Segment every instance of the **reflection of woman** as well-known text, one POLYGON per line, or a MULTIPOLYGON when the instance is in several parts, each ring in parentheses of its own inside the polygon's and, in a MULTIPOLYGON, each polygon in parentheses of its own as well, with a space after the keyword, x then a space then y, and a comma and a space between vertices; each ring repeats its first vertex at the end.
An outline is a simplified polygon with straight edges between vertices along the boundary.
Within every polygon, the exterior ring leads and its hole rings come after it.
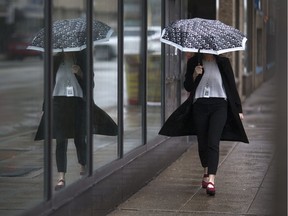
MULTIPOLYGON (((86 137, 85 126, 86 128, 85 119, 86 113, 85 102, 86 98, 85 93, 86 86, 84 80, 85 62, 84 53, 80 52, 66 52, 58 54, 54 57, 54 84, 55 82, 53 93, 53 136, 56 140, 56 162, 59 175, 59 179, 55 188, 55 190, 59 190, 65 186, 65 174, 67 170, 67 152, 68 138, 73 138, 76 148, 78 161, 81 167, 80 170, 80 175, 85 175, 86 157, 86 137)), ((117 135, 117 126, 111 118, 105 112, 95 105, 93 108, 94 115, 93 124, 94 124, 93 131, 95 133, 107 135, 117 135)), ((36 135, 35 140, 43 139, 43 116, 36 135)))
POLYGON ((189 98, 169 117, 161 129, 159 134, 170 136, 197 135, 198 145, 198 150, 201 163, 204 169, 204 173, 202 183, 202 187, 206 189, 207 194, 211 195, 215 195, 215 178, 217 170, 219 158, 219 144, 220 140, 240 141, 249 143, 241 121, 243 118, 241 102, 236 86, 234 76, 230 62, 228 58, 206 54, 195 54, 197 55, 189 59, 187 65, 187 71, 185 76, 184 87, 190 94, 189 98))

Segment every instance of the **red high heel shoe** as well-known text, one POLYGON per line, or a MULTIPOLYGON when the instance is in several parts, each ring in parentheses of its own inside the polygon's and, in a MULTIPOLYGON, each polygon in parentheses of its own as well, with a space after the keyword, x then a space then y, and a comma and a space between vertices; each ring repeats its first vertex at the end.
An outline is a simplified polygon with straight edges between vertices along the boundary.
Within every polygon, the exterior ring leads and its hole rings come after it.
MULTIPOLYGON (((202 181, 202 188, 205 188, 203 189, 207 188, 208 182, 207 182, 203 180, 202 181)), ((209 174, 205 174, 204 173, 203 178, 208 178, 209 176, 209 174)))
POLYGON ((214 196, 216 192, 215 186, 212 182, 208 182, 207 184, 206 193, 211 196, 214 196), (208 187, 209 185, 214 186, 212 187, 208 187))

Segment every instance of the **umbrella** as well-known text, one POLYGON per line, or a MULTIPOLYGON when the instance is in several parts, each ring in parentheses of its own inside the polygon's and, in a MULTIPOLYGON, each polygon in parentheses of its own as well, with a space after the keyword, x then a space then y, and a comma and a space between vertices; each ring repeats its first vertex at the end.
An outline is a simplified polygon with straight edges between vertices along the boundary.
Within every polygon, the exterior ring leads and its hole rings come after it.
MULTIPOLYGON (((60 52, 64 51, 65 52, 80 51, 86 48, 86 17, 70 19, 59 20, 54 22, 52 26, 52 36, 53 52, 60 52)), ((100 43, 104 41, 108 41, 113 31, 108 25, 97 20, 93 20, 93 45, 100 43)), ((44 52, 44 27, 36 35, 29 46, 26 48, 29 49, 36 50, 44 52)))
POLYGON ((223 53, 245 49, 245 43, 248 39, 239 30, 223 23, 217 20, 213 20, 198 18, 191 19, 183 19, 170 23, 167 27, 163 29, 160 41, 173 46, 183 51, 188 52, 198 52, 205 53, 214 54, 218 55, 223 53))

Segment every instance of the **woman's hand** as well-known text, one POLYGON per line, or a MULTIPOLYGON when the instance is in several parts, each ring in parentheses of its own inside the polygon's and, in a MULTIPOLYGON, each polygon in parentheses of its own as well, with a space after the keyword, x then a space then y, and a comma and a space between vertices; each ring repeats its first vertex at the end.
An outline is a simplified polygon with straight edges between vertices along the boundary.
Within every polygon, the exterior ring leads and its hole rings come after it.
POLYGON ((72 65, 72 73, 79 76, 79 77, 83 78, 83 74, 81 69, 79 65, 72 65))
POLYGON ((196 72, 197 76, 203 73, 203 66, 199 65, 195 67, 194 72, 195 74, 196 72))
POLYGON ((203 66, 199 65, 195 67, 193 75, 193 80, 195 80, 197 76, 203 73, 203 66))
POLYGON ((242 121, 244 118, 244 117, 243 113, 239 113, 239 116, 242 121))

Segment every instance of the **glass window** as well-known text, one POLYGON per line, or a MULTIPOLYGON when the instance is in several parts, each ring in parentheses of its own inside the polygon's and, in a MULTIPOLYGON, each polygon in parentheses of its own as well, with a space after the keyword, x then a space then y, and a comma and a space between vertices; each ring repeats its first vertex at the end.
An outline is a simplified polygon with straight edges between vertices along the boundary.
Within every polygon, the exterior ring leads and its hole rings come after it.
POLYGON ((147 77, 146 75, 147 83, 147 140, 148 142, 152 140, 157 136, 160 129, 161 123, 161 44, 160 40, 161 32, 161 13, 158 12, 161 11, 161 1, 155 0, 148 0, 148 12, 147 45, 147 77))
POLYGON ((124 94, 124 153, 126 153, 138 146, 142 145, 142 106, 140 98, 140 73, 141 69, 140 67, 141 61, 140 63, 141 27, 141 0, 124 0, 124 94))
POLYGON ((98 125, 96 129, 98 131, 93 136, 93 144, 94 142, 93 150, 94 168, 96 169, 117 158, 117 134, 118 130, 117 123, 117 90, 118 86, 117 82, 118 78, 117 71, 118 66, 117 61, 118 52, 117 48, 118 44, 117 19, 117 1, 111 0, 96 0, 94 3, 94 15, 95 19, 104 23, 111 27, 113 33, 108 42, 97 43, 94 48, 94 87, 93 91, 94 97, 94 109, 93 111, 95 122, 98 125))
POLYGON ((52 155, 53 169, 53 191, 56 193, 62 191, 64 183, 66 187, 78 180, 85 174, 86 161, 87 156, 86 129, 86 105, 85 101, 87 84, 85 80, 86 72, 86 50, 79 51, 82 44, 75 44, 75 41, 80 41, 78 36, 87 32, 81 32, 82 29, 76 27, 85 24, 85 0, 54 0, 52 14, 53 27, 52 31, 53 51, 53 93, 53 101, 52 105, 53 109, 53 120, 52 124, 53 132, 52 155), (70 32, 73 31, 80 32, 76 34, 70 32))
POLYGON ((27 49, 27 47, 38 30, 43 27, 43 1, 34 1, 37 5, 30 1, 1 1, 0 25, 3 30, 0 35, 0 62, 1 66, 0 71, 0 96, 1 100, 0 125, 1 142, 0 147, 0 181, 1 205, 0 212, 4 215, 17 215, 43 201, 44 194, 43 175, 43 141, 38 142, 34 141, 36 131, 41 117, 43 97, 43 63, 42 52, 27 49))

